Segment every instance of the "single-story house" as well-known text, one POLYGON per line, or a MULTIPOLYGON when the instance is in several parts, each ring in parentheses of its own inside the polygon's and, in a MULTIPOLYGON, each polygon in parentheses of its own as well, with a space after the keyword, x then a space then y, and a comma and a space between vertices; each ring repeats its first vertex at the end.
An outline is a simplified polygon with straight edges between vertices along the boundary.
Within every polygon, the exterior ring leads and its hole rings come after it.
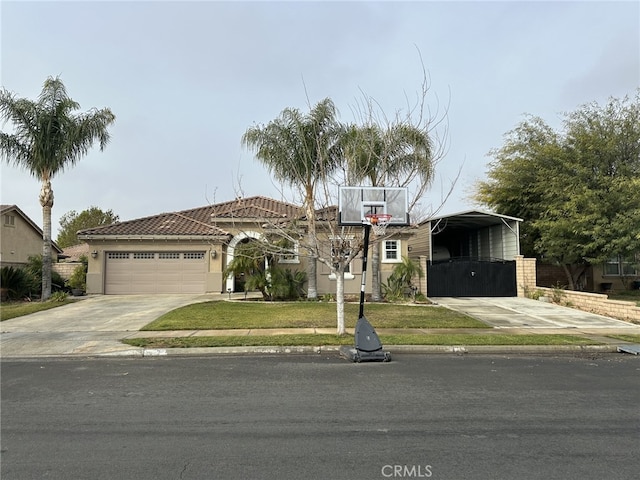
MULTIPOLYGON (((305 233, 306 219, 303 209, 296 205, 260 196, 254 196, 177 212, 170 212, 79 231, 78 238, 86 242, 90 251, 87 278, 87 294, 140 294, 229 292, 242 290, 243 278, 223 278, 223 271, 233 258, 234 250, 239 243, 264 238, 274 232, 274 226, 295 224, 301 236, 305 233)), ((407 251, 409 233, 399 233, 384 242, 381 249, 381 275, 383 282, 407 251)), ((355 294, 360 292, 362 264, 361 258, 354 258, 345 275, 345 294, 355 294)), ((279 262, 292 269, 306 271, 307 261, 303 248, 296 243, 288 253, 279 256, 279 262)), ((335 293, 335 278, 324 264, 318 262, 318 295, 335 293)), ((316 211, 319 231, 330 222, 335 222, 336 214, 335 206, 316 211)), ((341 235, 349 242, 360 242, 361 232, 356 228, 352 228, 353 235, 341 235)), ((331 236, 324 232, 323 251, 331 256, 331 236)), ((368 289, 372 283, 367 279, 368 289)))
MULTIPOLYGON (((15 205, 0 205, 0 213, 1 217, 0 230, 0 267, 9 266, 19 267, 27 265, 29 256, 34 256, 41 255, 43 250, 43 230, 33 221, 19 208, 15 205)), ((57 262, 58 256, 63 252, 54 241, 52 247, 51 252, 52 262, 57 262)))

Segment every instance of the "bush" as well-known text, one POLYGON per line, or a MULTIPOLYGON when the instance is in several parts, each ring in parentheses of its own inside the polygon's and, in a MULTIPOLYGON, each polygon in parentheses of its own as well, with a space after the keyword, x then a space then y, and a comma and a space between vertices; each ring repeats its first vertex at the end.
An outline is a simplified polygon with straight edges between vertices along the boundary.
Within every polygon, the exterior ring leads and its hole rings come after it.
POLYGON ((69 278, 67 283, 71 289, 76 290, 86 291, 86 265, 82 264, 76 267, 69 278))
MULTIPOLYGON (((30 287, 29 288, 31 294, 41 295, 42 287, 42 269, 43 263, 41 255, 37 255, 28 257, 28 262, 25 269, 29 278, 30 287)), ((59 273, 52 270, 51 275, 52 292, 65 290, 65 280, 59 273)))
POLYGON ((60 291, 56 291, 49 297, 48 301, 53 302, 63 302, 68 298, 68 294, 66 292, 60 291))
POLYGON ((296 271, 294 272, 289 269, 276 268, 271 270, 271 279, 270 292, 273 300, 298 300, 304 296, 304 290, 303 286, 307 279, 306 273, 302 271, 296 271))
POLYGON ((402 257, 402 263, 396 265, 393 270, 392 274, 388 278, 386 283, 382 283, 382 287, 386 300, 398 300, 404 298, 408 292, 413 296, 416 289, 412 284, 412 280, 415 276, 420 278, 424 276, 424 272, 418 263, 406 257, 402 257))
POLYGON ((31 285, 31 280, 27 271, 20 268, 15 268, 12 266, 5 266, 0 269, 0 287, 3 292, 3 299, 13 300, 20 299, 29 296, 31 285))

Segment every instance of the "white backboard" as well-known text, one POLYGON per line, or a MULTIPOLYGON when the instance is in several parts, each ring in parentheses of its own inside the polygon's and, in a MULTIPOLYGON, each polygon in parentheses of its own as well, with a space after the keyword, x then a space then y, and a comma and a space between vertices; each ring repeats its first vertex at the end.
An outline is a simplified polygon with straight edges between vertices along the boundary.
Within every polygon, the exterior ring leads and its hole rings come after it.
POLYGON ((338 209, 340 226, 361 226, 365 221, 365 215, 369 213, 388 214, 392 215, 389 225, 404 226, 409 225, 408 204, 408 193, 406 187, 385 187, 345 186, 339 188, 339 204, 338 209))

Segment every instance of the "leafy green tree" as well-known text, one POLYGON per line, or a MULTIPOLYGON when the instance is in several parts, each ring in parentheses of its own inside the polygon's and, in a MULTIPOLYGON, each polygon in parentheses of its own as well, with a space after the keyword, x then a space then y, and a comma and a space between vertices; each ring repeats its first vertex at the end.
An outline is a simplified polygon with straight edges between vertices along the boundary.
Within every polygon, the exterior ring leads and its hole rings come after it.
POLYGON ((68 96, 64 85, 60 78, 49 77, 45 82, 41 93, 37 101, 19 98, 4 88, 0 92, 0 113, 3 119, 12 123, 14 129, 13 133, 0 132, 0 154, 4 161, 26 170, 42 183, 39 199, 43 210, 42 299, 46 300, 51 294, 51 216, 54 199, 51 181, 55 175, 72 166, 88 153, 96 140, 102 151, 110 139, 108 128, 116 119, 109 109, 94 109, 84 113, 73 113, 81 107, 68 96))
POLYGON ((556 132, 541 119, 529 117, 514 130, 508 133, 504 147, 491 152, 495 160, 491 163, 487 181, 478 184, 475 196, 477 200, 493 208, 499 213, 523 218, 523 254, 536 254, 543 259, 564 266, 570 288, 575 288, 577 278, 585 265, 603 262, 612 257, 632 258, 640 250, 640 88, 634 98, 610 99, 606 105, 588 104, 571 113, 565 114, 562 131, 556 132))
POLYGON ((336 119, 336 109, 332 101, 328 98, 321 101, 306 114, 301 113, 298 109, 288 108, 282 111, 278 117, 265 125, 258 125, 248 128, 242 138, 243 145, 256 151, 256 156, 270 171, 276 179, 299 190, 303 199, 307 225, 308 285, 307 299, 317 299, 317 258, 318 244, 316 232, 316 197, 318 185, 332 173, 338 162, 335 147, 339 132, 339 126, 336 119))
MULTIPOLYGON (((347 166, 349 184, 356 185, 366 184, 377 187, 388 186, 407 186, 417 178, 421 186, 425 188, 431 183, 434 173, 434 166, 431 141, 427 130, 404 122, 384 128, 374 122, 364 125, 350 125, 344 128, 341 140, 341 145, 347 166)), ((372 300, 377 301, 383 299, 380 280, 380 243, 375 241, 372 245, 372 300)))
POLYGON ((93 206, 79 213, 74 210, 69 211, 62 216, 60 220, 60 230, 55 242, 63 249, 83 242, 77 238, 77 232, 81 230, 111 224, 117 222, 120 218, 111 210, 103 211, 97 207, 93 206))

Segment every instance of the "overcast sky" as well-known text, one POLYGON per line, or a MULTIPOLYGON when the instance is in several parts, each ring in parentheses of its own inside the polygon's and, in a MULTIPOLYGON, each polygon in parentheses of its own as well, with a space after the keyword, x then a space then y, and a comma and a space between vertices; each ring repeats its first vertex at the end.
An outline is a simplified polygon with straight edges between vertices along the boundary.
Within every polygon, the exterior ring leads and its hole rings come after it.
MULTIPOLYGON (((81 111, 108 106, 118 118, 111 130, 112 140, 103 153, 96 148, 72 168, 54 178, 53 238, 58 234, 58 219, 69 210, 81 211, 92 206, 114 211, 123 220, 198 207, 235 198, 240 184, 245 196, 262 195, 280 198, 278 188, 240 140, 247 127, 275 119, 285 107, 305 110, 328 96, 336 103, 342 121, 349 122, 364 94, 374 98, 388 115, 401 108, 420 90, 422 79, 421 57, 431 81, 428 103, 433 112, 447 113, 449 150, 438 166, 436 183, 422 202, 424 211, 439 205, 442 192, 463 166, 455 191, 441 212, 450 213, 474 207, 467 198, 475 181, 484 178, 491 148, 501 147, 504 135, 528 114, 539 116, 557 128, 562 114, 586 103, 631 94, 640 84, 640 2, 415 1, 411 2, 348 1, 336 2, 103 1, 41 2, 1 1, 1 84, 21 97, 36 99, 46 77, 60 75, 71 97, 81 104, 81 111)), ((39 183, 24 171, 1 164, 1 204, 16 204, 39 225, 43 223, 38 199, 39 183)))

